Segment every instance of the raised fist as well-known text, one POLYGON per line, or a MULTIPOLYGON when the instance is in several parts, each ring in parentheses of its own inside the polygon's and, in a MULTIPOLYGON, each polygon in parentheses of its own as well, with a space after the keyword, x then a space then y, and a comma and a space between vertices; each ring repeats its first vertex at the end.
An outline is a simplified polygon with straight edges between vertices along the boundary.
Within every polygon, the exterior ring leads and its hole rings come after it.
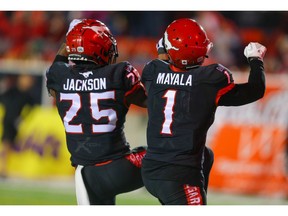
POLYGON ((259 60, 263 60, 264 57, 267 49, 265 49, 267 48, 259 43, 255 42, 251 42, 245 47, 244 51, 244 55, 245 55, 247 59, 251 57, 255 57, 261 59, 259 60))

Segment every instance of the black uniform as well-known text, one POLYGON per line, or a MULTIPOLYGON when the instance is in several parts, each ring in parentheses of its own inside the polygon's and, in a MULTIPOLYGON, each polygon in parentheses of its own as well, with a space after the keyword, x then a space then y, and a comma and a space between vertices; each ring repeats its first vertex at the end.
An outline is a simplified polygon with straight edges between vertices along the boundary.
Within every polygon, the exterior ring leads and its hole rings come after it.
POLYGON ((137 71, 127 62, 104 66, 98 66, 92 63, 85 63, 71 66, 67 64, 67 58, 61 56, 57 56, 54 62, 47 72, 47 88, 52 89, 56 91, 56 104, 61 118, 65 127, 67 147, 71 155, 71 161, 73 166, 81 165, 85 167, 82 172, 91 204, 115 204, 115 195, 137 189, 143 186, 140 170, 141 160, 146 150, 140 147, 137 152, 131 153, 129 144, 127 143, 123 129, 126 116, 129 106, 125 101, 125 96, 133 92, 134 88, 140 81, 140 77, 137 71))
POLYGON ((148 110, 149 118, 147 130, 147 138, 148 146, 147 153, 143 160, 143 165, 142 172, 144 184, 149 191, 160 200, 161 204, 206 204, 206 194, 204 188, 205 182, 203 172, 204 153, 207 131, 213 122, 217 106, 236 106, 246 104, 255 101, 263 96, 265 89, 265 82, 263 62, 255 58, 249 60, 251 70, 248 83, 244 84, 234 84, 233 78, 229 70, 220 64, 214 64, 207 66, 202 66, 196 67, 185 72, 173 72, 170 68, 168 63, 157 59, 150 62, 145 66, 142 76, 142 81, 146 88, 148 96, 148 110))

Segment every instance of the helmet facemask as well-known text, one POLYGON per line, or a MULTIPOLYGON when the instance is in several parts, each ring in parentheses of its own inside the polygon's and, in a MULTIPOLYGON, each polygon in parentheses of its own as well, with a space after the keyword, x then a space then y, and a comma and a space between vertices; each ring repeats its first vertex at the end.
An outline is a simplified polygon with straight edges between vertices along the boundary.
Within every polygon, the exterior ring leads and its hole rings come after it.
POLYGON ((108 53, 109 57, 108 64, 112 64, 116 63, 116 61, 119 55, 118 52, 117 43, 113 36, 111 35, 112 46, 110 48, 108 53))

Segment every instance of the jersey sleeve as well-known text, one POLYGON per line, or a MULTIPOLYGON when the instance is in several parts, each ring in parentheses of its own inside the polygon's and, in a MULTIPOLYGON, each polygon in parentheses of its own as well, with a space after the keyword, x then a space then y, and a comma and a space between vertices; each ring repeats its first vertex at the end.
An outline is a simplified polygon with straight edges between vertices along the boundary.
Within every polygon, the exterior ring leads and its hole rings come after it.
POLYGON ((239 106, 254 102, 254 101, 258 100, 264 96, 265 90, 265 77, 264 66, 262 61, 255 58, 256 59, 251 59, 249 60, 250 68, 251 68, 249 76, 248 81, 247 83, 239 84, 235 84, 235 87, 220 98, 219 101, 218 105, 221 106, 239 106))
POLYGON ((141 77, 136 68, 135 68, 128 62, 127 61, 124 67, 124 78, 124 87, 126 91, 125 95, 126 105, 129 106, 130 104, 134 104, 142 107, 146 107, 146 96, 144 87, 140 81, 141 77))
POLYGON ((216 92, 216 96, 215 101, 216 106, 218 106, 219 101, 222 96, 226 94, 230 91, 235 87, 234 80, 232 74, 229 69, 224 66, 220 64, 214 64, 209 66, 208 67, 208 72, 206 78, 208 80, 204 81, 207 82, 215 87, 216 92))
POLYGON ((123 70, 124 70, 123 77, 124 88, 128 91, 130 90, 136 85, 140 82, 140 75, 136 68, 132 66, 129 62, 125 62, 125 64, 123 70))
POLYGON ((61 79, 61 75, 65 69, 66 71, 69 65, 63 62, 54 62, 46 71, 46 86, 49 93, 49 89, 54 89, 52 90, 59 91, 60 89, 60 84, 59 84, 61 79))
POLYGON ((217 87, 221 89, 224 88, 229 85, 234 83, 234 80, 232 74, 229 69, 224 66, 220 64, 217 64, 213 65, 213 79, 212 77, 213 82, 217 85, 217 87))
POLYGON ((230 91, 235 87, 234 80, 232 74, 229 69, 220 64, 218 64, 215 66, 216 76, 217 77, 216 82, 218 90, 215 101, 215 103, 218 107, 219 101, 223 95, 227 94, 230 91))
POLYGON ((153 73, 155 66, 153 63, 153 61, 152 61, 148 63, 144 66, 142 73, 141 80, 144 84, 146 81, 150 81, 153 80, 153 73))

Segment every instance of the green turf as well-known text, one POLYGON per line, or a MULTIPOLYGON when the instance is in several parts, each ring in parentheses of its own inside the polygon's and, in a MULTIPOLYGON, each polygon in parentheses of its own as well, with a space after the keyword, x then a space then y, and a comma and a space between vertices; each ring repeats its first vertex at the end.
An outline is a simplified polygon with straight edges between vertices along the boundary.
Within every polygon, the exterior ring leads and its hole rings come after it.
MULTIPOLYGON (((12 183, 7 182, 3 183, 0 182, 0 205, 76 205, 76 199, 74 189, 73 187, 65 187, 63 188, 47 186, 43 185, 44 186, 26 184, 12 183)), ((118 205, 159 205, 159 202, 151 196, 147 194, 143 194, 137 195, 128 193, 117 196, 116 203, 118 205)))
MULTIPOLYGON (((40 181, 11 181, 6 180, 4 181, 0 181, 0 205, 76 205, 76 200, 73 182, 71 180, 66 182, 52 181, 38 182, 40 181)), ((208 205, 284 205, 288 206, 288 200, 284 199, 268 197, 254 196, 229 194, 210 192, 208 194, 208 205)), ((124 194, 118 195, 116 199, 116 205, 159 205, 158 200, 151 195, 143 188, 136 191, 124 194)))
POLYGON ((8 187, 2 187, 0 184, 0 204, 3 205, 72 205, 76 204, 75 196, 73 192, 68 192, 62 193, 64 192, 54 189, 50 189, 50 190, 43 188, 41 189, 37 187, 38 188, 25 187, 25 188, 17 186, 12 187, 14 188, 8 187))

